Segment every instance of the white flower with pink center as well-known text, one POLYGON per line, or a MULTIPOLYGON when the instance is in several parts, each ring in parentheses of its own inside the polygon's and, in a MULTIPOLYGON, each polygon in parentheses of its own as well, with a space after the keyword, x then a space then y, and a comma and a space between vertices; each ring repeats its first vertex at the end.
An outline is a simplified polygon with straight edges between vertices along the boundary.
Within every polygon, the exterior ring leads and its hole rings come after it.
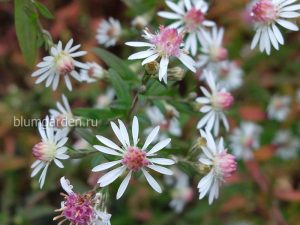
POLYGON ((148 50, 143 51, 130 55, 128 59, 132 60, 139 59, 144 59, 142 65, 152 62, 160 58, 160 65, 159 72, 158 76, 160 81, 162 80, 167 84, 167 76, 168 76, 167 72, 170 58, 177 58, 188 68, 193 72, 196 72, 195 67, 195 63, 193 59, 189 56, 186 53, 182 48, 183 43, 183 39, 182 34, 179 33, 177 29, 171 28, 166 28, 161 25, 160 30, 157 34, 151 34, 148 30, 144 30, 144 38, 150 42, 126 42, 125 44, 129 46, 138 47, 149 47, 148 50))
POLYGON ((162 140, 167 138, 171 135, 178 137, 182 134, 182 132, 180 124, 178 119, 179 115, 178 111, 173 107, 168 105, 167 104, 165 114, 163 114, 159 108, 155 106, 150 107, 146 109, 146 113, 151 123, 151 127, 145 129, 145 134, 149 134, 154 127, 159 126, 160 128, 160 133, 154 141, 154 142, 162 140))
POLYGON ((200 130, 201 136, 206 139, 206 145, 202 145, 201 147, 203 151, 203 155, 201 155, 199 159, 200 163, 205 165, 210 168, 208 174, 203 177, 198 184, 199 194, 200 192, 199 199, 203 199, 207 194, 209 203, 210 205, 213 201, 213 200, 218 198, 219 194, 219 190, 220 186, 228 180, 233 174, 237 169, 237 164, 234 156, 228 153, 224 146, 223 140, 222 136, 217 144, 211 135, 210 131, 206 130, 207 131, 200 130))
POLYGON ((105 20, 101 21, 97 30, 97 33, 96 38, 98 43, 107 47, 115 46, 121 37, 122 31, 121 25, 119 21, 111 17, 107 20, 105 20))
POLYGON ((98 199, 99 195, 89 192, 82 194, 76 193, 73 191, 73 187, 70 183, 65 177, 61 177, 60 182, 63 189, 65 190, 67 194, 61 193, 65 200, 61 202, 61 208, 54 211, 59 212, 61 214, 53 218, 53 220, 62 220, 58 223, 62 224, 66 221, 70 222, 70 224, 83 225, 110 225, 111 214, 106 213, 106 209, 102 210, 98 209, 100 204, 104 204, 98 199))
POLYGON ((289 30, 298 31, 299 29, 297 25, 287 20, 288 19, 296 18, 300 16, 299 12, 300 8, 300 4, 293 4, 297 0, 258 0, 253 3, 252 9, 250 15, 253 21, 256 32, 251 44, 251 49, 254 49, 259 43, 259 48, 261 52, 265 52, 270 56, 272 46, 277 50, 279 50, 279 46, 284 44, 284 39, 277 25, 279 25, 289 30))
POLYGON ((58 130, 57 129, 56 133, 51 125, 49 117, 46 117, 45 121, 46 123, 45 128, 40 122, 38 125, 39 132, 41 136, 42 140, 33 147, 32 153, 36 160, 31 166, 33 170, 31 174, 31 178, 35 176, 42 170, 39 180, 40 186, 41 189, 43 187, 49 165, 53 162, 60 168, 64 167, 60 160, 64 160, 70 157, 66 154, 67 148, 64 146, 68 139, 66 136, 68 132, 66 129, 58 130))
POLYGON ((219 30, 216 26, 211 29, 211 31, 202 30, 201 33, 202 34, 199 39, 201 44, 201 46, 200 50, 202 54, 200 54, 196 63, 197 63, 197 68, 207 67, 205 68, 207 69, 214 70, 218 65, 221 62, 225 61, 228 57, 228 53, 227 49, 223 46, 223 42, 224 30, 223 28, 219 28, 219 30))
POLYGON ((290 96, 284 96, 274 95, 271 99, 267 109, 268 117, 271 119, 273 119, 280 122, 284 121, 288 116, 291 110, 291 102, 292 100, 290 96))
POLYGON ((253 150, 259 149, 260 145, 260 136, 262 131, 261 127, 252 122, 242 122, 239 127, 234 129, 231 135, 229 136, 230 144, 232 150, 234 155, 239 159, 248 160, 252 158, 253 158, 253 150))
POLYGON ((106 146, 95 145, 94 148, 103 153, 119 157, 119 159, 114 161, 103 163, 93 168, 93 172, 103 171, 120 164, 120 166, 108 172, 98 180, 100 187, 105 187, 113 182, 124 173, 128 173, 122 182, 118 190, 116 197, 118 199, 124 194, 133 173, 141 171, 149 184, 154 190, 160 193, 162 192, 161 188, 155 179, 149 174, 148 170, 150 169, 166 175, 171 175, 174 173, 161 165, 171 165, 175 163, 172 159, 158 158, 156 156, 158 151, 162 150, 164 148, 170 143, 171 139, 166 139, 159 142, 152 147, 148 147, 158 135, 160 127, 158 126, 151 131, 142 147, 138 147, 139 137, 138 139, 139 131, 139 126, 137 117, 134 117, 132 125, 132 143, 130 140, 126 127, 122 121, 118 120, 119 126, 118 126, 113 122, 111 122, 111 126, 117 138, 121 142, 121 147, 105 137, 98 135, 95 137, 106 146))
POLYGON ((70 119, 74 119, 74 117, 68 101, 65 95, 62 95, 62 103, 60 102, 56 102, 57 109, 50 109, 49 111, 51 118, 51 120, 53 120, 55 124, 55 128, 61 129, 62 128, 68 128, 69 122, 70 119))
POLYGON ((60 77, 63 77, 67 87, 71 92, 72 88, 72 85, 69 77, 71 76, 78 81, 81 82, 82 80, 79 74, 75 69, 77 67, 81 69, 88 69, 87 65, 76 60, 74 58, 82 56, 87 53, 84 51, 76 51, 80 48, 80 44, 72 47, 73 39, 70 39, 63 50, 62 46, 62 42, 60 40, 57 45, 52 47, 50 51, 50 56, 43 57, 43 61, 36 65, 40 68, 32 74, 32 77, 38 77, 35 83, 38 84, 46 80, 46 87, 49 87, 52 83, 52 89, 55 90, 57 89, 59 83, 60 77))
POLYGON ((167 0, 166 2, 167 6, 174 12, 165 12, 167 11, 158 12, 158 15, 161 17, 177 21, 173 23, 168 27, 176 28, 180 31, 187 32, 187 38, 185 44, 186 49, 191 51, 192 55, 196 55, 198 47, 198 40, 201 35, 201 31, 207 27, 211 27, 215 25, 215 23, 206 19, 206 13, 208 9, 208 5, 205 1, 201 0, 194 1, 192 0, 186 0, 182 1, 180 0, 177 4, 171 1, 167 0))
POLYGON ((203 93, 206 97, 198 97, 195 101, 201 105, 200 112, 207 114, 203 117, 198 123, 196 128, 201 129, 204 127, 209 130, 209 131, 213 129, 215 137, 219 132, 220 122, 222 121, 226 130, 229 131, 229 125, 226 117, 224 112, 230 108, 234 102, 234 98, 231 93, 226 91, 225 89, 221 89, 218 84, 217 84, 211 71, 204 71, 207 83, 211 91, 211 94, 205 87, 201 86, 200 88, 203 93))
POLYGON ((83 69, 80 71, 80 75, 82 79, 82 81, 84 81, 88 83, 92 83, 104 78, 105 72, 103 68, 98 64, 95 62, 87 62, 86 64, 88 68, 89 69, 83 69))

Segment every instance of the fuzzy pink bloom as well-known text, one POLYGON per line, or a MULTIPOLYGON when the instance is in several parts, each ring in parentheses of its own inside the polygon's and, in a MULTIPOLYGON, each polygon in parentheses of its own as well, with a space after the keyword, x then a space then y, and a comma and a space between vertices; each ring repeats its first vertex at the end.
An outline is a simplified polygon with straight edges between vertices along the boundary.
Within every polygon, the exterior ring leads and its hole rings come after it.
POLYGON ((162 55, 173 56, 179 57, 180 53, 180 44, 181 46, 183 40, 181 35, 178 33, 177 29, 167 28, 163 27, 165 26, 160 26, 160 32, 151 38, 150 42, 155 45, 162 55))
POLYGON ((64 209, 62 213, 63 216, 73 224, 80 225, 84 225, 89 224, 93 218, 94 218, 95 214, 93 207, 92 200, 85 195, 80 195, 75 193, 71 193, 70 195, 65 196, 64 209))
POLYGON ((232 93, 226 92, 221 92, 217 93, 217 96, 215 101, 215 105, 220 108, 224 110, 229 108, 233 105, 234 101, 234 97, 230 94, 232 93))
POLYGON ((232 176, 232 174, 236 171, 237 167, 235 156, 232 155, 226 152, 228 151, 226 150, 216 155, 215 162, 217 170, 219 174, 219 176, 221 176, 224 181, 225 181, 232 176))
POLYGON ((40 160, 44 162, 48 162, 54 159, 56 152, 56 146, 53 144, 52 146, 50 143, 40 142, 33 146, 32 152, 33 156, 38 160, 40 160))
POLYGON ((251 15, 256 22, 269 23, 275 20, 278 16, 278 11, 273 3, 269 0, 259 0, 253 7, 251 13, 251 15))
POLYGON ((133 170, 135 172, 139 171, 142 168, 148 165, 149 165, 149 161, 146 156, 146 153, 142 150, 137 147, 132 147, 130 146, 127 151, 123 157, 122 163, 127 166, 127 167, 129 170, 133 170))
POLYGON ((184 18, 184 20, 186 24, 186 28, 187 28, 189 32, 191 32, 197 29, 201 23, 205 20, 204 14, 201 10, 194 7, 187 12, 184 18))

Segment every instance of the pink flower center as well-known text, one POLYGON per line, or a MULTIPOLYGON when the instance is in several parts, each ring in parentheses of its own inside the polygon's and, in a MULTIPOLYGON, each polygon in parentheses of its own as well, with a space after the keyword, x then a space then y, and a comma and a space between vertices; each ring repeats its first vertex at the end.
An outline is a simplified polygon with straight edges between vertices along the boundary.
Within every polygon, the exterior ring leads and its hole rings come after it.
POLYGON ((237 163, 235 158, 236 157, 230 154, 225 150, 217 155, 215 160, 216 172, 218 176, 219 176, 225 181, 233 175, 237 168, 237 163))
POLYGON ((61 114, 55 117, 55 126, 58 128, 62 128, 67 126, 67 120, 66 122, 67 117, 65 115, 61 114))
POLYGON ((164 120, 164 121, 159 124, 159 125, 161 129, 161 131, 168 131, 170 127, 170 121, 166 120, 164 120))
POLYGON ((57 61, 57 69, 61 76, 62 75, 66 75, 71 73, 74 69, 74 62, 73 58, 66 54, 62 53, 59 57, 57 61))
POLYGON ((278 11, 274 4, 269 0, 259 0, 253 7, 251 13, 251 17, 257 22, 265 23, 267 24, 271 23, 278 18, 278 11))
POLYGON ((223 110, 225 110, 231 107, 234 102, 234 97, 230 94, 232 93, 226 92, 219 92, 213 100, 213 104, 214 106, 223 110))
POLYGON ((54 144, 43 142, 38 142, 32 149, 32 153, 34 157, 38 160, 40 160, 46 162, 52 161, 55 157, 56 153, 56 147, 54 144))
POLYGON ((228 55, 228 52, 226 48, 222 47, 211 47, 209 52, 211 60, 215 62, 223 61, 223 60, 227 59, 228 55))
POLYGON ((89 224, 95 215, 94 210, 92 206, 92 202, 90 198, 73 193, 66 197, 66 199, 64 203, 64 209, 62 215, 72 223, 70 224, 83 225, 89 224))
POLYGON ((204 20, 205 19, 204 14, 201 10, 197 9, 194 7, 188 11, 185 16, 184 19, 186 26, 189 32, 195 31, 204 20))
POLYGON ((163 56, 179 56, 180 52, 180 46, 183 40, 181 35, 178 33, 177 29, 166 28, 163 26, 160 27, 160 32, 156 35, 150 39, 150 42, 156 46, 159 53, 163 56))
POLYGON ((123 157, 122 162, 125 166, 126 165, 129 170, 133 170, 135 172, 139 171, 142 168, 148 165, 149 163, 149 161, 146 156, 146 153, 142 150, 136 147, 132 147, 130 146, 125 153, 123 157))

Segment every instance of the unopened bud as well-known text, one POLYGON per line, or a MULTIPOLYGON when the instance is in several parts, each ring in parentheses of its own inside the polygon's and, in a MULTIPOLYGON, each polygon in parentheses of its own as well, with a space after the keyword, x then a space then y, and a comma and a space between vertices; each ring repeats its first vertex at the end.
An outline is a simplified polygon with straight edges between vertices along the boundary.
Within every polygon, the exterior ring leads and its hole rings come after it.
POLYGON ((155 61, 151 61, 153 62, 148 63, 144 66, 147 73, 148 74, 150 75, 154 75, 158 73, 160 67, 158 62, 155 61))
POLYGON ((184 69, 183 69, 180 67, 174 67, 169 69, 168 70, 168 78, 171 80, 179 81, 183 79, 185 75, 185 73, 184 69))

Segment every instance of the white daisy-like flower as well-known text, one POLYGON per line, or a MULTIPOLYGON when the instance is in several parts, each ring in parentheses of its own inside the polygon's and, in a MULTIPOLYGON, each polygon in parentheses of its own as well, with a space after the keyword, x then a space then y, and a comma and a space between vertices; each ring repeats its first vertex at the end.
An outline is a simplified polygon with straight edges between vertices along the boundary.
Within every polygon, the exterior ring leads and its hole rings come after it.
POLYGON ((99 210, 99 203, 97 194, 95 195, 90 192, 83 194, 76 193, 73 191, 73 187, 68 180, 63 177, 60 180, 61 185, 67 194, 61 193, 65 200, 61 202, 61 208, 54 211, 61 212, 61 214, 53 218, 53 220, 57 220, 62 219, 59 224, 65 223, 64 222, 69 220, 70 224, 83 225, 110 225, 111 214, 107 214, 106 211, 99 210))
POLYGON ((211 27, 215 25, 213 21, 206 20, 205 15, 208 9, 208 5, 205 1, 201 0, 194 1, 192 0, 186 0, 182 1, 180 0, 177 4, 171 1, 167 0, 166 3, 173 12, 165 12, 167 11, 158 12, 158 15, 166 19, 177 20, 168 27, 176 28, 181 31, 187 32, 187 38, 185 44, 186 49, 191 51, 192 55, 196 55, 198 47, 198 41, 200 34, 201 36, 201 31, 207 27, 211 27))
POLYGON ((277 150, 277 155, 281 158, 285 160, 296 158, 300 148, 300 142, 298 138, 293 136, 290 131, 286 130, 281 130, 277 132, 275 137, 273 141, 272 142, 275 146, 277 150))
POLYGON ((159 142, 151 148, 149 146, 156 137, 159 131, 160 127, 158 126, 152 130, 152 131, 148 136, 144 144, 141 148, 138 145, 139 137, 138 139, 139 130, 139 126, 137 117, 134 117, 132 125, 132 142, 131 142, 126 128, 123 122, 118 119, 119 127, 113 122, 111 122, 111 126, 116 136, 121 143, 121 147, 105 137, 98 135, 95 137, 106 146, 95 145, 94 148, 103 153, 120 157, 118 160, 101 164, 93 168, 93 172, 103 171, 120 164, 120 166, 110 171, 101 177, 98 181, 100 187, 104 187, 112 183, 126 171, 127 174, 125 178, 122 182, 116 196, 118 200, 122 196, 126 189, 133 173, 140 171, 143 173, 150 186, 156 191, 160 193, 162 192, 161 188, 155 179, 149 174, 148 169, 167 175, 171 175, 174 173, 170 170, 160 165, 171 165, 175 163, 173 160, 169 159, 155 157, 158 151, 160 151, 170 143, 171 139, 166 139, 159 142))
POLYGON ((252 158, 253 156, 253 150, 259 149, 260 145, 260 137, 262 130, 262 128, 254 123, 250 122, 242 122, 239 128, 235 128, 229 138, 231 143, 231 149, 233 150, 233 154, 239 159, 242 159, 247 160, 252 158))
POLYGON ((48 115, 45 120, 46 124, 44 128, 41 122, 38 125, 39 132, 42 139, 41 142, 37 143, 32 149, 32 153, 36 160, 31 166, 33 170, 31 174, 31 178, 32 177, 36 176, 41 170, 42 172, 39 179, 40 187, 41 188, 43 187, 49 165, 53 162, 60 168, 64 167, 60 160, 64 160, 70 158, 66 153, 68 147, 64 147, 64 146, 68 139, 66 136, 68 132, 66 129, 58 130, 55 132, 53 127, 51 126, 51 122, 48 115))
POLYGON ((82 79, 82 81, 84 81, 88 83, 92 83, 97 81, 99 79, 103 79, 105 74, 104 70, 100 65, 95 62, 87 62, 86 64, 88 68, 89 69, 83 69, 80 71, 80 75, 82 79))
POLYGON ((116 44, 119 40, 121 36, 122 30, 121 26, 119 21, 111 17, 107 20, 105 20, 101 21, 97 30, 96 38, 99 44, 104 45, 105 47, 109 47, 117 45, 116 44))
POLYGON ((128 59, 131 60, 140 59, 144 59, 142 65, 149 63, 158 59, 160 59, 159 78, 160 82, 162 80, 167 84, 167 78, 168 74, 167 72, 169 63, 171 58, 177 58, 189 69, 193 72, 196 72, 195 67, 195 61, 188 55, 186 53, 182 48, 183 43, 183 39, 182 34, 179 33, 177 29, 171 28, 165 28, 164 26, 160 26, 160 31, 155 34, 150 33, 146 28, 144 31, 144 38, 150 42, 126 42, 125 44, 129 46, 138 47, 148 47, 149 49, 130 55, 128 59))
POLYGON ((284 121, 287 118, 291 108, 291 97, 289 96, 282 96, 276 95, 271 98, 271 99, 267 109, 268 115, 269 118, 272 119, 276 120, 280 122, 284 121))
POLYGON ((110 105, 113 101, 115 97, 115 90, 112 88, 108 88, 105 93, 105 94, 100 95, 97 97, 97 101, 95 107, 101 109, 102 109, 110 105))
POLYGON ((203 199, 207 194, 209 203, 210 205, 213 201, 213 200, 218 198, 219 194, 219 190, 220 186, 230 178, 237 168, 237 164, 234 156, 228 153, 224 146, 223 140, 222 136, 217 144, 211 135, 210 131, 206 130, 207 131, 200 130, 201 136, 206 139, 206 145, 202 145, 201 147, 203 151, 203 155, 199 159, 200 163, 210 167, 208 174, 203 177, 198 184, 199 191, 200 195, 199 194, 199 199, 203 199))
POLYGON ((149 134, 152 130, 154 128, 159 125, 161 131, 159 135, 157 135, 157 139, 153 141, 162 140, 169 137, 169 135, 177 136, 177 137, 181 135, 182 131, 181 130, 180 124, 178 120, 179 114, 177 110, 173 107, 167 104, 166 109, 166 115, 163 114, 158 107, 154 106, 146 108, 146 113, 151 122, 151 127, 146 129, 145 130, 145 134, 149 134))
POLYGON ((230 108, 234 102, 234 98, 231 93, 226 91, 226 89, 220 89, 219 85, 217 84, 211 71, 204 71, 206 77, 206 81, 211 91, 211 94, 205 87, 201 86, 200 88, 203 93, 206 97, 200 97, 196 98, 196 102, 202 105, 200 109, 200 112, 207 114, 200 119, 199 123, 198 121, 197 128, 200 129, 206 127, 209 131, 213 129, 215 137, 219 134, 220 122, 222 121, 224 126, 227 131, 229 130, 229 124, 224 112, 230 108))
POLYGON ((43 57, 43 61, 36 65, 40 68, 32 74, 32 77, 39 77, 34 83, 38 84, 46 80, 46 87, 49 87, 52 83, 52 89, 56 91, 61 76, 63 77, 68 90, 72 91, 72 85, 70 80, 70 76, 80 82, 82 81, 80 75, 75 69, 75 67, 82 69, 88 69, 87 65, 80 62, 74 59, 74 58, 82 56, 86 54, 86 51, 77 51, 81 45, 77 45, 72 47, 73 43, 73 39, 70 39, 63 50, 62 41, 59 41, 57 45, 52 47, 50 51, 50 56, 43 57))
POLYGON ((237 89, 242 86, 243 82, 243 78, 244 72, 236 61, 229 61, 227 60, 223 62, 220 62, 218 67, 217 68, 217 73, 216 71, 218 81, 220 86, 224 87, 225 89, 229 91, 237 89))
POLYGON ((292 4, 298 0, 258 0, 254 2, 254 3, 250 14, 254 21, 255 25, 254 25, 256 32, 251 44, 251 49, 255 48, 259 43, 259 48, 261 52, 265 52, 270 56, 272 46, 277 50, 279 50, 279 46, 284 44, 284 39, 277 25, 279 25, 289 30, 294 31, 298 31, 299 29, 297 25, 287 20, 287 19, 296 18, 300 16, 299 12, 295 12, 300 10, 300 4, 292 4))
POLYGON ((170 176, 166 177, 166 183, 168 183, 173 186, 173 188, 171 192, 172 200, 169 205, 176 213, 181 213, 188 202, 192 201, 194 194, 193 190, 190 185, 189 182, 189 177, 184 173, 176 167, 172 167, 172 170, 174 174, 171 178, 170 176))
POLYGON ((54 120, 55 124, 55 128, 61 129, 62 128, 67 128, 70 124, 70 120, 73 120, 74 118, 71 108, 67 99, 65 95, 62 95, 62 103, 60 102, 56 102, 56 105, 57 109, 50 109, 49 111, 51 119, 52 120, 54 120))
POLYGON ((198 59, 196 63, 197 68, 201 68, 205 66, 206 68, 207 69, 212 70, 221 62, 227 59, 228 55, 228 51, 227 50, 223 45, 224 28, 219 28, 219 29, 215 26, 210 30, 212 31, 208 31, 202 30, 201 33, 202 35, 198 36, 201 44, 201 48, 200 49, 201 53, 198 57, 198 59))

